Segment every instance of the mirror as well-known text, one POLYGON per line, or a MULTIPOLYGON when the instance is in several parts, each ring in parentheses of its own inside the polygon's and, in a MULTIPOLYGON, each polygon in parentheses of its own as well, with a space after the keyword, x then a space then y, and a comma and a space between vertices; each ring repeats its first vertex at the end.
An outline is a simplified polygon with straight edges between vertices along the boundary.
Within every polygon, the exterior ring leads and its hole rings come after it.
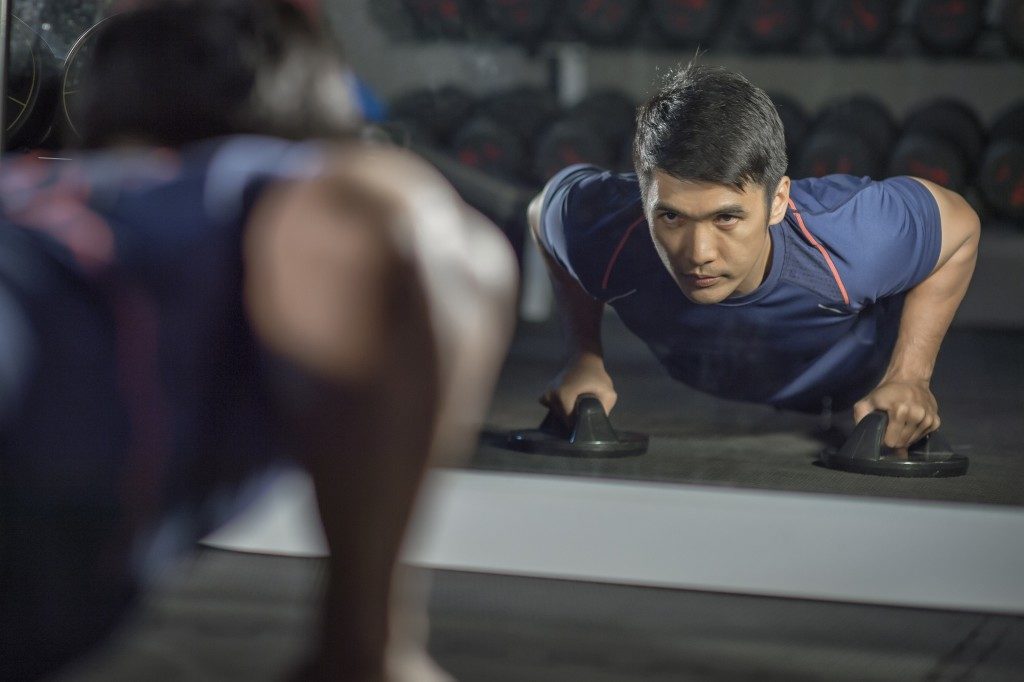
MULTIPOLYGON (((357 74, 390 108, 390 124, 402 129, 405 143, 452 158, 500 183, 475 201, 500 223, 519 252, 523 271, 522 317, 478 453, 465 466, 475 470, 522 472, 835 494, 1018 505, 1024 502, 1024 466, 1017 454, 1024 431, 1024 308, 1012 304, 1024 291, 1018 272, 1024 257, 1021 212, 1004 201, 1008 188, 982 172, 995 159, 997 141, 1019 136, 1024 87, 1012 29, 985 15, 954 25, 940 17, 911 17, 884 8, 867 24, 854 20, 839 2, 803 15, 782 12, 758 14, 756 3, 702 3, 701 11, 676 3, 587 3, 337 2, 325 7, 357 74), (619 173, 630 169, 631 107, 651 96, 668 75, 699 53, 700 62, 741 72, 771 95, 785 127, 790 174, 795 178, 840 171, 880 179, 891 174, 916 174, 958 189, 981 217, 982 235, 973 282, 941 347, 932 383, 947 440, 972 463, 965 479, 903 479, 836 472, 817 463, 829 417, 711 396, 672 379, 649 348, 614 311, 605 309, 602 332, 606 364, 619 397, 611 419, 616 428, 649 434, 649 452, 639 457, 593 458, 518 453, 503 447, 510 431, 537 427, 547 414, 537 399, 560 369, 564 345, 544 267, 525 231, 523 205, 560 167, 584 161, 619 173), (956 159, 938 160, 956 148, 956 159)), ((754 387, 779 369, 769 363, 742 379, 754 387)), ((853 417, 841 413, 836 418, 849 434, 853 417)), ((1017 173, 1006 155, 1002 175, 1017 173)))

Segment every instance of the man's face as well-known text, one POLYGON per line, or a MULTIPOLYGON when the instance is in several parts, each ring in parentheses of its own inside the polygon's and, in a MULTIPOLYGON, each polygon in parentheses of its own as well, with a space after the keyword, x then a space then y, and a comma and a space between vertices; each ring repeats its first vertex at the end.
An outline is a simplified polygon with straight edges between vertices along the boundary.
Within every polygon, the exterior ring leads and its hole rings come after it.
POLYGON ((680 180, 657 169, 653 175, 645 207, 654 243, 663 263, 687 298, 697 304, 716 304, 731 296, 740 296, 754 291, 763 281, 770 263, 771 243, 767 226, 782 219, 788 197, 789 178, 784 178, 773 198, 770 216, 763 187, 748 185, 743 192, 726 185, 680 180))

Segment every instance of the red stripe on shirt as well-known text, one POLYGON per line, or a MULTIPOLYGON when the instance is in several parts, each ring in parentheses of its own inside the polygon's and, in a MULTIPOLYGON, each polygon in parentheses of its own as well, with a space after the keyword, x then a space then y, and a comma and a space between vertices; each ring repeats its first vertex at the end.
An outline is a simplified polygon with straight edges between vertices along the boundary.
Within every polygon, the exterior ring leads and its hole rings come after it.
POLYGON ((604 274, 601 285, 603 290, 607 289, 612 270, 620 254, 635 228, 646 220, 641 216, 629 226, 613 253, 609 261, 604 274))
POLYGON ((822 254, 838 286, 843 298, 845 304, 849 305, 850 301, 847 291, 843 282, 833 261, 828 253, 817 241, 806 227, 803 220, 791 197, 788 202, 799 227, 807 240, 822 254))

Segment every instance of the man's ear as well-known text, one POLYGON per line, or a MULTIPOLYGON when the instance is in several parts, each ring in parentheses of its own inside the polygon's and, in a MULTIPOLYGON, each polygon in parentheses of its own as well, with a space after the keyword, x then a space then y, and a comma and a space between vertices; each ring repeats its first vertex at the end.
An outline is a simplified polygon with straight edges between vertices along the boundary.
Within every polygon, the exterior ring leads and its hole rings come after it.
POLYGON ((772 197, 770 208, 770 213, 768 222, 771 226, 782 221, 789 203, 789 196, 791 181, 788 176, 783 176, 780 180, 772 197))

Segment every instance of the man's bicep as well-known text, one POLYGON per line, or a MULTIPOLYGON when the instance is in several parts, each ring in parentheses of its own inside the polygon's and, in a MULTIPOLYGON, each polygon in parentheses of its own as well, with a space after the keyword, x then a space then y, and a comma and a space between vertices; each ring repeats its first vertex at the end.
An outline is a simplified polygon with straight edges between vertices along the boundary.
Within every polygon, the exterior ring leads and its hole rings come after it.
POLYGON ((980 222, 977 214, 964 198, 959 194, 927 180, 914 177, 913 179, 922 184, 935 199, 938 209, 941 233, 941 244, 937 261, 934 266, 933 272, 949 261, 955 254, 962 253, 966 247, 974 247, 980 235, 980 222))
POLYGON ((941 250, 941 218, 937 201, 927 187, 915 179, 905 176, 898 176, 870 184, 857 194, 856 201, 848 206, 849 230, 845 237, 849 261, 847 286, 851 299, 867 303, 909 291, 928 277, 935 269, 941 250))
POLYGON ((566 241, 565 226, 560 218, 564 213, 560 205, 567 201, 568 195, 572 188, 566 184, 564 175, 560 173, 549 181, 530 203, 527 210, 528 223, 535 240, 549 266, 557 268, 568 273, 570 269, 567 265, 568 253, 566 241), (554 210, 555 216, 547 215, 554 210))
POLYGON ((258 339, 274 354, 320 376, 357 383, 372 376, 383 359, 380 353, 381 340, 375 335, 388 308, 388 283, 408 268, 387 228, 391 216, 387 208, 360 188, 349 188, 322 178, 276 184, 265 189, 247 218, 243 247, 245 266, 244 296, 247 315, 258 339))

